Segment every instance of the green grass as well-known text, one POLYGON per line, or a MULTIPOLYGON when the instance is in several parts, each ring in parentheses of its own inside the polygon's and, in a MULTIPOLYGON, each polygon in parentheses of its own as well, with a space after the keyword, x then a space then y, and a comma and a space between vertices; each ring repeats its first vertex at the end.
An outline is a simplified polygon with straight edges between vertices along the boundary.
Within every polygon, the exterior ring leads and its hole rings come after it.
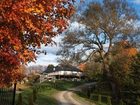
POLYGON ((81 92, 75 92, 74 96, 75 98, 76 99, 81 101, 82 102, 86 101, 89 102, 91 102, 87 105, 93 105, 91 103, 95 103, 95 105, 108 105, 105 103, 99 103, 98 100, 98 96, 97 99, 90 99, 85 93, 81 92))
POLYGON ((31 88, 27 88, 29 89, 25 89, 21 94, 22 94, 22 99, 23 105, 28 105, 29 98, 32 93, 32 92, 31 88))
POLYGON ((84 101, 88 102, 88 105, 93 105, 94 102, 95 104, 96 105, 106 105, 108 104, 100 103, 99 103, 86 97, 82 95, 76 94, 73 95, 74 99, 79 100, 81 101, 79 102, 86 102, 84 101))
MULTIPOLYGON (((81 96, 77 94, 73 94, 74 99, 78 100, 76 101, 80 100, 80 102, 86 102, 84 101, 88 102, 88 105, 93 105, 94 102, 95 104, 95 102, 85 97, 81 96)), ((97 105, 97 104, 96 103, 96 105, 97 105)))
POLYGON ((44 91, 38 93, 38 97, 36 102, 37 104, 38 105, 57 105, 57 101, 53 98, 53 94, 59 92, 57 90, 53 89, 44 91))
MULTIPOLYGON (((74 81, 59 81, 61 80, 55 82, 56 87, 53 87, 56 89, 61 91, 62 90, 63 91, 68 89, 71 88, 78 86, 84 83, 84 81, 78 81, 80 82, 74 81)), ((52 84, 52 82, 49 83, 52 84)))
POLYGON ((54 94, 60 91, 66 90, 70 88, 75 87, 79 85, 85 83, 83 82, 64 81, 56 81, 55 83, 46 81, 47 82, 44 82, 40 84, 33 84, 35 85, 27 89, 25 89, 22 93, 23 101, 23 105, 28 105, 29 101, 29 98, 32 94, 33 89, 31 88, 34 88, 38 90, 37 97, 37 99, 35 103, 38 105, 57 105, 57 101, 56 101, 54 97, 53 99, 53 94, 54 94))
MULTIPOLYGON (((57 103, 57 102, 53 97, 52 95, 57 92, 59 92, 55 89, 51 88, 49 89, 45 89, 44 91, 44 89, 39 91, 37 94, 37 99, 35 103, 38 105, 56 105, 57 103)), ((25 89, 22 93, 23 105, 29 105, 29 100, 32 94, 32 90, 33 92, 32 88, 27 88, 29 89, 25 89)))

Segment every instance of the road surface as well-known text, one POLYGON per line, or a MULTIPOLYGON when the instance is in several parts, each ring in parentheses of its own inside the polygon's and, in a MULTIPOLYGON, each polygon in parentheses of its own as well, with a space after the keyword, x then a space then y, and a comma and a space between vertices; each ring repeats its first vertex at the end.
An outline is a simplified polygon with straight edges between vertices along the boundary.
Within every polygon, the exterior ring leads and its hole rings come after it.
POLYGON ((88 101, 83 101, 82 99, 82 101, 77 99, 76 100, 74 96, 73 98, 74 92, 73 94, 73 89, 75 91, 79 89, 81 88, 79 87, 87 86, 87 84, 85 85, 79 86, 75 88, 65 91, 62 91, 56 94, 55 97, 58 102, 58 105, 97 105, 88 101))

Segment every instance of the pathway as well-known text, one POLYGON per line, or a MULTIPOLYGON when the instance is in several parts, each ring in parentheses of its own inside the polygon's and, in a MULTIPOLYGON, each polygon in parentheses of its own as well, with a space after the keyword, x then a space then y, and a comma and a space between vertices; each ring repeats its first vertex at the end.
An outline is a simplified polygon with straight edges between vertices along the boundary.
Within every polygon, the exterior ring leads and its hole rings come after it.
POLYGON ((78 100, 73 97, 74 94, 73 91, 77 91, 82 87, 89 85, 90 84, 85 84, 80 86, 79 86, 75 88, 69 89, 71 90, 63 91, 62 91, 56 94, 55 97, 58 102, 58 105, 95 105, 95 104, 88 101, 84 101, 78 100))

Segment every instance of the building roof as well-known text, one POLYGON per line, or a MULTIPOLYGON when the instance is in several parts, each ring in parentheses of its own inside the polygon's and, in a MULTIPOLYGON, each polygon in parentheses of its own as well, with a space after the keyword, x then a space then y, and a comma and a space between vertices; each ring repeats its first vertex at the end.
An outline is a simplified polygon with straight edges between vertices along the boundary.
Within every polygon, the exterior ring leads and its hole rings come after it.
POLYGON ((74 71, 81 72, 80 69, 77 68, 77 67, 69 65, 59 65, 57 66, 48 66, 46 70, 45 69, 44 73, 50 73, 56 71, 74 71))

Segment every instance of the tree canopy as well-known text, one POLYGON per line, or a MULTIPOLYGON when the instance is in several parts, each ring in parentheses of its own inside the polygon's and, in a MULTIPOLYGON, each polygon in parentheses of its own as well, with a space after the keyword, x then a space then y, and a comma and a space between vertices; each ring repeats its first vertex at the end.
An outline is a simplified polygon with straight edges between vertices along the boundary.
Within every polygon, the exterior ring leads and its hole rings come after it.
POLYGON ((53 42, 51 38, 57 35, 66 29, 68 24, 68 21, 72 14, 74 13, 73 0, 1 0, 0 3, 0 69, 1 67, 0 74, 0 78, 2 74, 6 76, 5 71, 6 70, 8 71, 16 69, 20 65, 34 60, 35 58, 35 52, 33 50, 34 48, 39 47, 43 44, 48 45, 48 44, 53 42))
POLYGON ((103 0, 103 3, 97 2, 90 3, 90 4, 81 16, 79 20, 79 24, 84 27, 83 28, 79 27, 80 28, 79 30, 75 29, 76 30, 68 30, 65 34, 64 39, 63 37, 63 42, 61 45, 62 49, 60 51, 60 55, 62 55, 62 59, 65 55, 66 59, 72 60, 71 59, 71 58, 77 62, 88 60, 95 53, 99 53, 101 58, 101 61, 105 63, 107 61, 105 61, 109 56, 110 51, 115 42, 123 40, 127 40, 130 41, 130 35, 133 39, 138 32, 138 27, 135 26, 137 23, 139 19, 134 9, 130 7, 126 1, 120 0, 103 0))

